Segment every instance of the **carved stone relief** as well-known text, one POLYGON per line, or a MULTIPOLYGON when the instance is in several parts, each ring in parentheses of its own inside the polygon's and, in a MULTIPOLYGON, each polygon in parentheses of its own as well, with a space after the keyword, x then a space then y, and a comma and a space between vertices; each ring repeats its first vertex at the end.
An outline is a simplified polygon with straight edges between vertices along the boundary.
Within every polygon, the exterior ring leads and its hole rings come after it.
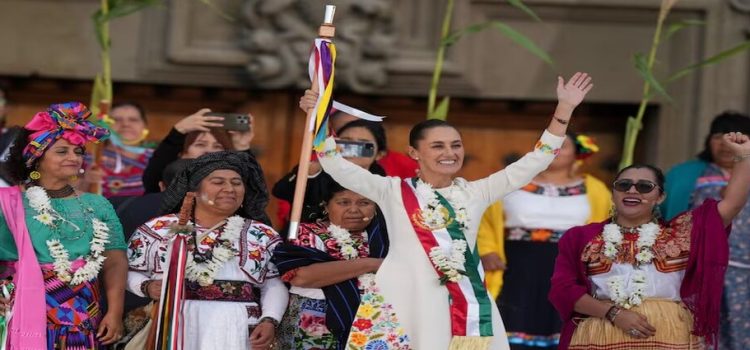
POLYGON ((750 1, 746 0, 729 0, 730 5, 735 9, 742 12, 749 13, 750 13, 750 1))
MULTIPOLYGON (((250 56, 246 69, 256 85, 265 88, 300 87, 309 86, 307 64, 312 40, 317 34, 317 29, 322 20, 324 5, 329 1, 317 0, 246 0, 243 5, 243 47, 250 56)), ((337 6, 335 24, 337 29, 335 41, 338 53, 336 65, 337 73, 337 83, 345 85, 356 92, 369 92, 386 85, 388 78, 387 66, 395 40, 392 18, 393 5, 392 0, 371 0, 365 1, 343 0, 333 2, 337 6)))

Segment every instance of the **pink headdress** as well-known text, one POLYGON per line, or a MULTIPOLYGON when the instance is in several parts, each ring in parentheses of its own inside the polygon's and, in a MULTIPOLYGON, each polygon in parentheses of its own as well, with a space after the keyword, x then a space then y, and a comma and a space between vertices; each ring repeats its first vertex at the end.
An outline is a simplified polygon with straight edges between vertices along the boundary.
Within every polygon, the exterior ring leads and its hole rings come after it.
POLYGON ((28 143, 22 152, 27 167, 31 168, 35 160, 41 157, 49 146, 61 138, 77 146, 82 146, 87 142, 99 142, 106 139, 109 135, 109 131, 105 128, 98 127, 86 119, 92 114, 85 105, 79 102, 66 102, 68 103, 54 104, 50 105, 47 111, 37 113, 24 128, 32 132, 28 139, 28 143))

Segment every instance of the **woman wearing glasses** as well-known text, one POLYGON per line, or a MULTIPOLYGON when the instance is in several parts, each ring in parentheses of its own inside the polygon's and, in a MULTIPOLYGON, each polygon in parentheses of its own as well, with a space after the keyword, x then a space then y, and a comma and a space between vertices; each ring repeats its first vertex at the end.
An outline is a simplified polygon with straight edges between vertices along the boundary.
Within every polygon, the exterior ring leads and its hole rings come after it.
POLYGON ((683 213, 668 221, 660 221, 656 206, 665 200, 663 174, 658 168, 645 165, 634 165, 621 170, 613 185, 614 212, 611 220, 570 229, 559 242, 559 251, 552 280, 550 300, 560 313, 565 323, 561 332, 560 349, 651 349, 655 348, 686 349, 700 348, 705 344, 715 347, 718 341, 719 315, 724 274, 728 261, 728 226, 747 201, 750 184, 750 138, 740 133, 730 133, 723 136, 723 143, 735 156, 734 172, 722 201, 707 200, 697 208, 683 213))

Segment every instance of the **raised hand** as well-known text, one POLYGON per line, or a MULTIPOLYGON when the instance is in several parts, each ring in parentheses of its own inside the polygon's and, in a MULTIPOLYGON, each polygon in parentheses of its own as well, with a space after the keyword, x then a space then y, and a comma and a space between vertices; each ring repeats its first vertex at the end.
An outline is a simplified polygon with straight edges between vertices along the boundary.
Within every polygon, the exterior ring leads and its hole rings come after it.
POLYGON ((221 127, 224 125, 217 122, 223 120, 223 117, 217 116, 206 116, 205 114, 212 112, 207 108, 203 108, 195 113, 184 118, 175 124, 174 128, 183 135, 193 131, 200 131, 204 132, 209 131, 209 127, 221 127))
POLYGON ((593 88, 593 84, 591 82, 592 78, 586 73, 577 72, 566 83, 562 77, 558 77, 557 94, 559 103, 568 105, 573 108, 577 106, 581 103, 588 92, 593 88))
POLYGON ((731 150, 733 154, 737 157, 750 157, 750 137, 746 135, 739 132, 731 132, 723 135, 723 142, 726 147, 731 150))
POLYGON ((315 105, 318 99, 318 93, 312 92, 314 91, 307 89, 309 90, 305 90, 305 94, 300 98, 299 107, 304 111, 302 112, 308 113, 310 109, 314 108, 315 105))
POLYGON ((253 115, 248 113, 249 121, 249 129, 246 131, 228 131, 229 135, 236 151, 244 151, 250 149, 252 141, 254 138, 254 134, 255 128, 253 115))

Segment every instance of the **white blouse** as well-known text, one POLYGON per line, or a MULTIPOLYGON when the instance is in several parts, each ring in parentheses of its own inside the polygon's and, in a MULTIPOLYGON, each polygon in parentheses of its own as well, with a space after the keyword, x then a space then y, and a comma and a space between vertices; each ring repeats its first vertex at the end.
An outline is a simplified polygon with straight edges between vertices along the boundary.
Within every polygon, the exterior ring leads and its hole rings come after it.
MULTIPOLYGON (((680 289, 685 272, 685 270, 681 270, 667 273, 659 272, 653 264, 649 264, 640 266, 640 270, 644 272, 646 276, 646 289, 643 295, 644 299, 648 298, 657 299, 666 299, 676 301, 681 301, 680 289)), ((610 291, 606 281, 613 276, 619 276, 625 279, 625 292, 629 295, 632 293, 633 287, 631 280, 633 274, 636 270, 632 264, 615 263, 608 272, 600 274, 589 276, 589 278, 592 283, 592 293, 595 298, 602 300, 611 299, 610 291)))
POLYGON ((532 229, 548 229, 558 231, 564 231, 587 222, 591 216, 591 206, 586 194, 571 196, 551 196, 544 194, 533 193, 523 190, 518 190, 507 195, 502 201, 505 217, 505 226, 532 229))

